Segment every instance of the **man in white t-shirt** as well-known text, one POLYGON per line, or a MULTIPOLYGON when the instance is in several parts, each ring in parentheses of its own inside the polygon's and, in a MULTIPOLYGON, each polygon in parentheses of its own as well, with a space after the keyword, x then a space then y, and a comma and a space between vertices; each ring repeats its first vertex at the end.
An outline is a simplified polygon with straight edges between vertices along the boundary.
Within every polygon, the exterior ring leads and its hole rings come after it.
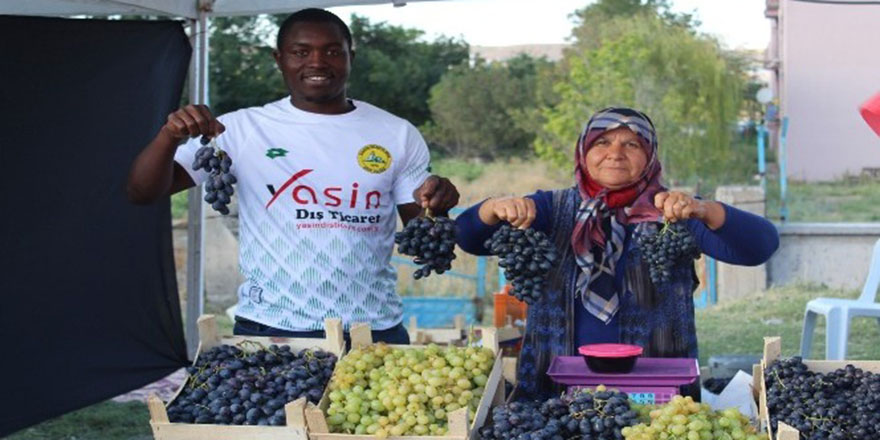
POLYGON ((404 223, 428 208, 442 214, 458 203, 458 192, 448 179, 429 175, 429 154, 424 140, 412 124, 367 103, 348 99, 344 90, 354 56, 349 28, 338 17, 324 10, 308 9, 292 14, 280 27, 274 56, 291 96, 259 107, 243 109, 215 118, 206 106, 187 106, 172 113, 157 135, 134 162, 128 181, 128 197, 135 203, 148 203, 206 181, 207 173, 192 168, 200 136, 211 137, 232 158, 240 215, 240 266, 246 280, 239 288, 235 333, 243 335, 321 337, 324 317, 341 317, 347 330, 351 322, 368 322, 374 330, 374 339, 394 343, 409 343, 402 321, 402 303, 396 292, 396 273, 390 264, 397 213, 404 223))

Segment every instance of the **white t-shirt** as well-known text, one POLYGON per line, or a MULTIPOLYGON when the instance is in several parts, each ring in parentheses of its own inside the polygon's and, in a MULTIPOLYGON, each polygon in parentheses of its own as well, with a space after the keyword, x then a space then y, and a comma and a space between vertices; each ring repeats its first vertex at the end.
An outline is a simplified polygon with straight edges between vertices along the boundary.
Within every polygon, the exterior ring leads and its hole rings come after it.
MULTIPOLYGON (((398 205, 413 202, 412 192, 428 177, 429 155, 425 140, 411 123, 369 104, 354 100, 355 110, 341 115, 324 115, 302 111, 293 106, 288 97, 264 106, 240 110, 218 117, 227 130, 215 140, 233 159, 232 173, 238 178, 234 197, 238 198, 240 221, 240 268, 246 280, 239 288, 237 315, 268 326, 294 331, 321 330, 326 317, 340 317, 347 328, 351 322, 367 322, 376 330, 388 329, 402 320, 402 302, 396 292, 396 272, 390 263, 398 205)), ((192 171, 193 156, 201 144, 194 138, 179 148, 174 159, 188 171, 197 185, 205 181, 208 173, 192 171)))

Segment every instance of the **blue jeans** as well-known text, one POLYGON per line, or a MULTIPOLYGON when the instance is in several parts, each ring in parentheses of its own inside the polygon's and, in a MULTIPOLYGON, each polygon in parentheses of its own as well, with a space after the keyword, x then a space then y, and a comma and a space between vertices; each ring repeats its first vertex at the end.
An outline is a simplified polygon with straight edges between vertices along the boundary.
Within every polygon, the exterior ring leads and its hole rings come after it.
MULTIPOLYGON (((240 317, 236 316, 235 323, 233 331, 234 335, 241 336, 278 337, 303 338, 324 338, 326 333, 322 330, 318 331, 291 331, 275 328, 240 317)), ((408 345, 410 341, 408 333, 401 322, 396 325, 386 330, 373 330, 371 333, 373 342, 384 342, 390 344, 408 345)), ((348 332, 344 332, 344 337, 346 345, 346 349, 350 349, 350 336, 348 332)))

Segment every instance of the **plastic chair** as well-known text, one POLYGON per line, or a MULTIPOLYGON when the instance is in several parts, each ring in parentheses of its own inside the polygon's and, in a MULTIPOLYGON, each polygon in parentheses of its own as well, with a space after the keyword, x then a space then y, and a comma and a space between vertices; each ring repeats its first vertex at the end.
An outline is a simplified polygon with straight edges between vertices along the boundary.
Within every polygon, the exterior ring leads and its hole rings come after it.
POLYGON ((826 316, 826 360, 844 360, 846 356, 850 319, 854 317, 872 317, 877 319, 880 325, 880 303, 875 302, 877 290, 880 285, 880 239, 875 244, 867 278, 860 297, 854 300, 837 298, 827 298, 821 297, 809 301, 806 306, 801 343, 801 356, 806 359, 810 355, 814 330, 816 322, 816 316, 820 314, 826 316))

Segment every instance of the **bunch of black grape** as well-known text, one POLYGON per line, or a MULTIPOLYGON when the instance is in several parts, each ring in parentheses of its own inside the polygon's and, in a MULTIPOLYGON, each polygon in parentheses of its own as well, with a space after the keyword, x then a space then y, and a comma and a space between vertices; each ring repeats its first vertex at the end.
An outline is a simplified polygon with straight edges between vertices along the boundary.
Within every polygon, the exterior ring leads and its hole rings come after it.
POLYGON ((187 368, 190 377, 184 389, 168 407, 168 414, 170 422, 210 424, 263 425, 281 426, 287 423, 283 405, 304 396, 313 403, 317 403, 322 396, 324 388, 332 375, 337 357, 331 353, 318 350, 304 350, 298 353, 291 351, 289 346, 274 345, 252 352, 245 352, 235 346, 222 345, 200 354, 196 365, 187 368))
POLYGON ((398 246, 398 251, 402 254, 416 257, 413 262, 422 266, 414 272, 413 277, 417 279, 429 276, 432 271, 441 274, 451 269, 452 262, 456 257, 454 253, 456 236, 454 220, 444 217, 416 217, 408 222, 402 231, 395 233, 395 242, 398 246))
POLYGON ((631 408, 626 394, 614 391, 589 392, 583 391, 561 398, 554 398, 541 402, 514 402, 504 406, 495 407, 492 412, 491 423, 480 429, 480 437, 485 440, 526 440, 623 439, 622 428, 639 423, 639 412, 631 408))
POLYGON ((851 365, 826 374, 811 372, 799 357, 775 361, 764 373, 768 408, 773 429, 777 429, 779 422, 784 422, 800 431, 801 438, 809 440, 856 440, 880 438, 880 375, 864 371, 851 365))
POLYGON ((512 284, 511 294, 519 300, 531 305, 541 297, 545 287, 546 275, 558 259, 558 254, 555 246, 543 232, 532 229, 516 229, 506 224, 497 231, 483 244, 490 253, 499 257, 498 266, 505 268, 505 276, 512 284))
POLYGON ((205 202, 211 204, 212 208, 224 215, 229 214, 228 205, 234 192, 233 184, 237 182, 236 177, 230 172, 232 161, 229 155, 217 147, 216 143, 203 136, 200 142, 204 145, 198 149, 192 166, 194 170, 203 169, 210 174, 205 184, 206 194, 204 198, 205 202))
POLYGON ((703 388, 710 392, 714 394, 720 394, 724 389, 730 382, 732 378, 720 378, 712 377, 703 381, 703 388))
POLYGON ((648 265, 651 281, 656 284, 667 282, 671 279, 673 266, 683 260, 691 260, 699 258, 701 252, 696 243, 685 222, 678 222, 674 223, 667 223, 654 233, 641 233, 636 235, 636 242, 643 259, 648 265))
POLYGON ((541 431, 547 424, 547 417, 539 409, 541 405, 537 402, 512 402, 506 405, 496 407, 492 409, 491 422, 480 429, 480 439, 485 440, 503 440, 514 439, 541 431))
POLYGON ((594 438, 623 439, 621 430, 625 427, 640 423, 638 411, 632 408, 626 394, 621 392, 608 390, 610 391, 586 392, 579 392, 572 395, 569 405, 571 417, 578 421, 578 431, 586 438, 594 438))

